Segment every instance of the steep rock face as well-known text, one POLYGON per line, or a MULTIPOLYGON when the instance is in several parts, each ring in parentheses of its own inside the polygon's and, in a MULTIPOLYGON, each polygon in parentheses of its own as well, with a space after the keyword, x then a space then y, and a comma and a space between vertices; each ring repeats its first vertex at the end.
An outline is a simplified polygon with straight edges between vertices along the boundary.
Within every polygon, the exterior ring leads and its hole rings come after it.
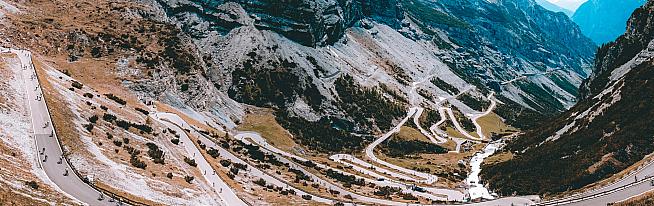
POLYGON ((386 23, 398 25, 397 19, 402 16, 395 0, 334 0, 298 1, 258 0, 254 1, 240 0, 233 1, 211 0, 193 0, 165 1, 159 0, 168 13, 175 15, 182 13, 191 13, 204 21, 211 22, 212 26, 216 26, 224 32, 246 24, 242 22, 232 21, 222 16, 224 4, 233 3, 239 4, 254 20, 253 24, 260 29, 274 31, 305 46, 322 46, 333 43, 342 37, 346 29, 353 25, 356 21, 364 17, 370 17, 386 23))
POLYGON ((612 41, 625 32, 626 22, 633 11, 644 4, 647 0, 589 0, 580 6, 572 17, 573 21, 578 24, 586 36, 590 37, 595 42, 598 44, 603 44, 612 41))
POLYGON ((654 128, 650 122, 645 120, 654 115, 654 104, 650 101, 654 96, 654 53, 654 2, 651 1, 643 7, 636 9, 629 20, 627 32, 615 41, 599 49, 595 63, 597 70, 586 83, 582 93, 583 99, 569 111, 541 127, 531 131, 507 145, 504 151, 516 154, 512 160, 489 166, 483 171, 486 181, 494 188, 505 194, 516 192, 521 194, 561 192, 582 187, 618 172, 640 160, 646 155, 654 152, 654 128), (520 171, 514 168, 525 168, 520 171))

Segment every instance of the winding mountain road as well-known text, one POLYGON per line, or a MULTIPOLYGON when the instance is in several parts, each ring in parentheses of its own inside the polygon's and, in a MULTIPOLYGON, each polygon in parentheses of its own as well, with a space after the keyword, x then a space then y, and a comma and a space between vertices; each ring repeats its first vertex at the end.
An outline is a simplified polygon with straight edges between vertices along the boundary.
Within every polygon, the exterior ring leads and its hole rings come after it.
POLYGON ((247 204, 237 196, 234 192, 214 171, 214 170, 193 142, 188 136, 185 131, 173 122, 179 122, 178 116, 167 113, 156 113, 151 117, 174 131, 180 135, 180 143, 189 155, 189 158, 196 160, 197 166, 205 179, 213 188, 218 193, 219 199, 222 205, 235 206, 247 206, 247 204))
POLYGON ((103 196, 105 195, 87 184, 79 177, 74 172, 64 155, 56 133, 53 127, 51 117, 44 99, 43 94, 35 68, 32 62, 32 57, 31 52, 24 50, 10 49, 2 48, 2 52, 11 52, 18 56, 21 64, 21 70, 16 72, 21 72, 27 93, 27 97, 33 129, 33 135, 36 140, 36 152, 39 159, 39 165, 45 172, 47 176, 59 189, 75 199, 85 204, 92 205, 113 205, 118 204, 113 199, 103 196))

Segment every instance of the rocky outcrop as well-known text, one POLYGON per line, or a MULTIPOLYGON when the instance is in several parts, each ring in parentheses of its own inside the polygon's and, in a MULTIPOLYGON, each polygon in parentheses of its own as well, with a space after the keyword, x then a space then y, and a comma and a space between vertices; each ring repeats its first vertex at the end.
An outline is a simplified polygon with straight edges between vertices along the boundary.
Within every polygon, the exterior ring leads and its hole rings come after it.
POLYGON ((621 171, 640 160, 654 151, 654 127, 648 120, 654 113, 654 105, 651 101, 654 96, 654 34, 654 1, 650 2, 644 6, 635 10, 628 23, 627 32, 615 41, 599 48, 595 62, 596 69, 594 74, 585 82, 581 92, 582 99, 569 111, 516 139, 507 145, 504 152, 514 153, 514 158, 508 161, 488 166, 483 171, 486 182, 503 194, 512 194, 555 193, 577 189, 621 171), (518 171, 514 168, 529 168, 518 171))
POLYGON ((237 27, 250 24, 250 23, 234 21, 233 15, 225 15, 225 5, 233 9, 239 5, 255 20, 251 23, 260 29, 274 31, 305 46, 322 46, 333 43, 342 37, 346 29, 350 27, 361 18, 367 17, 398 26, 397 19, 401 17, 401 12, 395 0, 330 0, 308 1, 288 1, 266 0, 246 1, 248 0, 226 1, 216 0, 212 1, 198 0, 190 0, 170 1, 160 0, 159 2, 166 10, 169 15, 181 17, 192 14, 206 22, 210 22, 212 28, 202 31, 198 30, 193 32, 205 32, 215 29, 223 31, 227 31, 237 27))

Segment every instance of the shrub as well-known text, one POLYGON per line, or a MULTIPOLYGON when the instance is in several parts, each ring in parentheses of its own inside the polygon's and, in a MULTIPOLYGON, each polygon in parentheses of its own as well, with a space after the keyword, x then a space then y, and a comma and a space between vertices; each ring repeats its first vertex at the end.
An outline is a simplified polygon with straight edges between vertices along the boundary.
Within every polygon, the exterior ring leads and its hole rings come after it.
POLYGON ((193 167, 197 167, 197 164, 194 159, 191 159, 187 157, 184 157, 184 161, 188 164, 193 167))
POLYGON ((74 80, 72 80, 72 85, 74 88, 81 89, 83 88, 83 84, 81 84, 81 83, 74 80))
POLYGON ((254 182, 254 183, 260 186, 265 187, 266 185, 266 181, 262 178, 259 179, 255 181, 254 182))
POLYGON ((123 143, 125 144, 129 144, 130 141, 129 138, 125 138, 127 137, 123 138, 123 143))
POLYGON ((133 166, 141 169, 145 169, 147 167, 146 163, 140 160, 136 155, 132 154, 130 158, 130 162, 132 165, 133 166))
POLYGON ((231 161, 229 160, 220 160, 220 164, 224 167, 229 167, 227 166, 231 165, 231 161))
POLYGON ((173 174, 170 172, 166 174, 166 177, 170 179, 174 178, 173 177, 173 174))
MULTIPOLYGON (((116 120, 117 118, 116 116, 108 113, 104 113, 106 114, 103 114, 103 120, 110 123, 116 120)), ((103 107, 102 105, 101 108, 103 107)))
POLYGON ((185 178, 184 178, 187 183, 191 183, 194 179, 194 177, 190 176, 185 176, 185 178))
POLYGON ((38 183, 32 180, 32 181, 25 182, 27 183, 25 184, 33 189, 37 190, 39 187, 38 183))
POLYGON ((114 140, 113 142, 116 146, 121 147, 123 143, 122 141, 118 140, 114 140))
POLYGON ((89 93, 84 93, 83 96, 89 98, 93 98, 94 97, 93 94, 89 93))
POLYGON ((196 141, 199 146, 201 150, 205 150, 206 149, 206 145, 204 144, 199 140, 196 141))
POLYGON ((111 94, 105 94, 106 97, 112 100, 121 105, 126 105, 127 102, 124 100, 110 93, 111 94))
POLYGON ((93 115, 93 116, 89 118, 89 121, 94 124, 96 123, 98 119, 99 119, 97 115, 93 115))
POLYGON ((235 167, 242 170, 247 170, 247 165, 245 164, 238 163, 234 163, 234 167, 235 167))
POLYGON ((163 151, 159 149, 159 148, 156 144, 152 143, 146 143, 146 145, 148 148, 148 156, 150 156, 153 160, 154 163, 159 164, 164 164, 165 159, 163 151))
POLYGON ((171 142, 176 145, 178 145, 180 140, 177 138, 173 139, 171 139, 171 142))
POLYGON ((311 200, 312 198, 312 196, 310 195, 302 195, 302 198, 306 200, 311 200))
POLYGON ((149 111, 145 110, 146 109, 138 108, 138 107, 134 109, 144 114, 145 115, 149 115, 149 111))
POLYGON ((207 152, 211 157, 215 159, 216 158, 220 156, 219 151, 217 149, 211 148, 208 150, 207 151, 207 152))
POLYGON ((238 172, 241 171, 237 168, 233 166, 233 167, 230 168, 230 173, 235 174, 233 175, 238 175, 238 172))
POLYGON ((92 124, 86 124, 82 126, 84 126, 84 127, 88 132, 92 132, 92 131, 94 127, 94 125, 92 124))

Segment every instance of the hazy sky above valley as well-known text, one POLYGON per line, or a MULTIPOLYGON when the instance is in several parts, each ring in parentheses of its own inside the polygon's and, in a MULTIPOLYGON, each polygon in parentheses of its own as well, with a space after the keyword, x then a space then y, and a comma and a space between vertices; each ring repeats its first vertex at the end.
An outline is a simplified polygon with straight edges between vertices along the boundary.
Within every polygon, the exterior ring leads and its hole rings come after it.
POLYGON ((582 4, 588 0, 548 0, 548 1, 557 5, 563 8, 565 8, 574 11, 582 4))

